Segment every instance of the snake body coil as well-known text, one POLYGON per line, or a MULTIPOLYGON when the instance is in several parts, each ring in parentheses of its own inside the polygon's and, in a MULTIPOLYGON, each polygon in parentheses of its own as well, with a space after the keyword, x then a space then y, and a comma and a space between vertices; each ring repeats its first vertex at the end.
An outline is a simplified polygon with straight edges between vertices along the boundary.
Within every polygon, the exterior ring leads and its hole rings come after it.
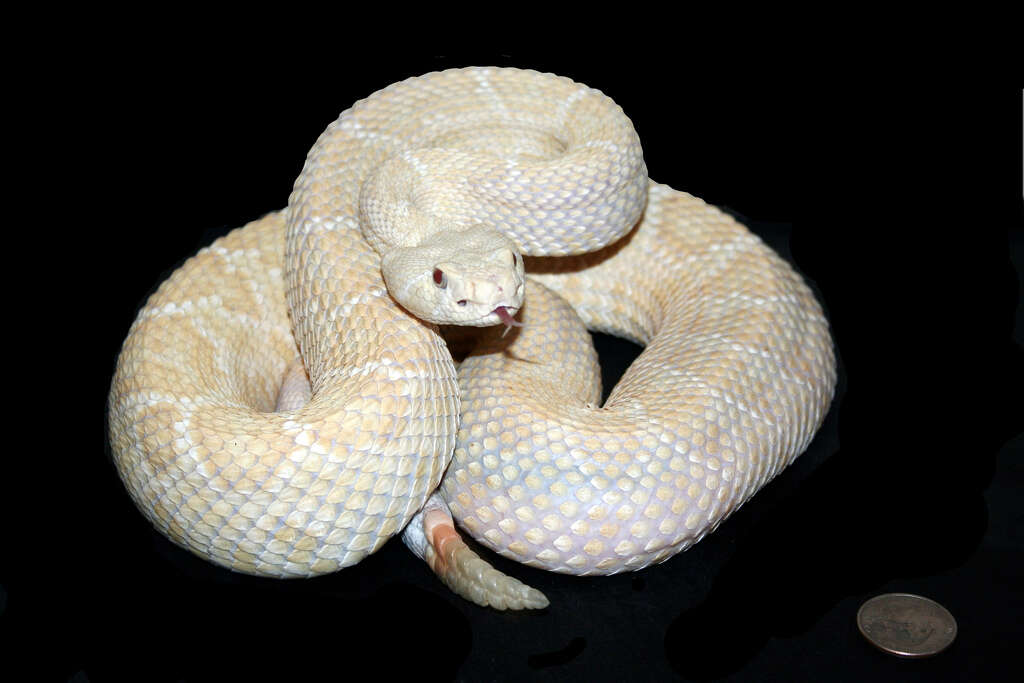
MULTIPOLYGON (((137 316, 119 357, 109 399, 109 431, 118 471, 140 510, 172 541, 215 563, 247 573, 294 578, 325 573, 356 563, 402 529, 438 486, 464 530, 498 552, 534 566, 578 574, 612 573, 660 562, 699 540, 805 449, 827 410, 836 380, 828 326, 810 291, 786 263, 732 218, 686 194, 647 180, 635 133, 605 96, 566 79, 515 69, 463 69, 431 74, 390 86, 344 112, 313 147, 286 210, 249 224, 200 251, 160 287, 137 316), (489 331, 457 371, 437 328, 415 317, 395 289, 447 288, 484 297, 505 282, 456 263, 442 279, 421 263, 383 283, 380 258, 400 240, 417 244, 442 231, 476 230, 482 224, 499 232, 529 258, 520 329, 505 337, 489 331), (596 359, 584 326, 637 340, 645 349, 601 408, 596 359), (300 353, 313 392, 310 401, 296 410, 274 411, 280 381, 300 353), (375 174, 385 164, 396 166, 382 181, 375 174), (360 197, 372 177, 380 188, 360 197)), ((483 302, 481 309, 491 325, 514 305, 483 302)))

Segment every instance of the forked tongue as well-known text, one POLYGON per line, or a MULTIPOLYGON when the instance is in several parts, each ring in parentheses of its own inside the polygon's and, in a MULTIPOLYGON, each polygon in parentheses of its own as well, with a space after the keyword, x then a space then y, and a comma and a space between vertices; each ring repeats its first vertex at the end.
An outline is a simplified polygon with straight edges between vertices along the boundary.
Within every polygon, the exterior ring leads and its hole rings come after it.
POLYGON ((505 306, 498 306, 493 312, 498 315, 501 321, 506 327, 502 335, 504 337, 512 327, 522 327, 523 323, 515 320, 509 313, 505 306))

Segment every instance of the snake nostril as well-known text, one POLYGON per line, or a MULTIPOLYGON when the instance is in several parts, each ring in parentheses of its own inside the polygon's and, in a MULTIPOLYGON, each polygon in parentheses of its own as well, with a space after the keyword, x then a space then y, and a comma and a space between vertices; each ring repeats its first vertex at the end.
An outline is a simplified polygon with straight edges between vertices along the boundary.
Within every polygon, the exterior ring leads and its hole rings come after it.
POLYGON ((459 300, 456 302, 459 306, 463 306, 467 305, 467 300, 465 299, 461 299, 463 300, 459 300))

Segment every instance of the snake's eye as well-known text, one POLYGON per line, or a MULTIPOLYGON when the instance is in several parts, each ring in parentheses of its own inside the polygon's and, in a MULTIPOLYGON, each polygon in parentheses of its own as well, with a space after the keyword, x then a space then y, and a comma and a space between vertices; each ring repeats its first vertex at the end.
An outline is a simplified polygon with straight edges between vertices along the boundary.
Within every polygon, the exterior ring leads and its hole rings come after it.
POLYGON ((467 305, 467 300, 463 299, 464 300, 459 300, 456 302, 459 306, 463 306, 467 305))
POLYGON ((514 268, 518 268, 518 255, 514 252, 512 252, 512 264, 514 268))
POLYGON ((433 271, 433 281, 439 288, 443 289, 447 287, 447 278, 445 273, 439 268, 435 268, 433 271))

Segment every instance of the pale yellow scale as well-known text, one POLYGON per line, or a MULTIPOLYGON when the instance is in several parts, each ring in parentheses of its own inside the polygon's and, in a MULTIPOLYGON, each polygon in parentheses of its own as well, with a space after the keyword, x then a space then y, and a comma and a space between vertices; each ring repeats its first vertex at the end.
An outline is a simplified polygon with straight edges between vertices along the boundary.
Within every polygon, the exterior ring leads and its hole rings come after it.
POLYGON ((732 218, 689 195, 652 183, 646 216, 626 240, 598 253, 572 259, 532 259, 526 265, 531 276, 520 329, 505 337, 495 333, 462 363, 459 374, 464 406, 454 459, 441 487, 457 521, 482 543, 504 555, 530 565, 572 574, 609 574, 657 563, 696 543, 806 448, 831 401, 836 377, 828 325, 807 286, 774 252, 732 218), (634 339, 646 347, 600 408, 600 374, 586 327, 634 339))

